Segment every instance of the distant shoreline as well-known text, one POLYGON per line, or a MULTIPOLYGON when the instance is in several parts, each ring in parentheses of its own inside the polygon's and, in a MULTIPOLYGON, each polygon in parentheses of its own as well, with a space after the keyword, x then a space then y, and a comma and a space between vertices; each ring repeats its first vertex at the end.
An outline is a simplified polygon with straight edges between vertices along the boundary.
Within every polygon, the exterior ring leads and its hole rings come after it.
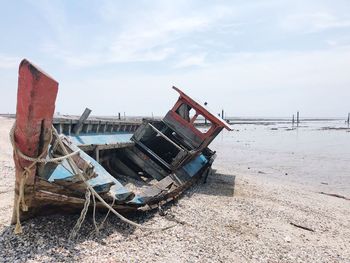
MULTIPOLYGON (((292 121, 290 117, 228 117, 224 119, 237 124, 249 124, 253 122, 274 122, 279 123, 284 122, 288 123, 292 121)), ((322 117, 305 117, 300 119, 300 121, 340 121, 345 120, 345 118, 337 117, 330 117, 326 118, 322 117)), ((117 116, 107 116, 95 115, 91 115, 90 119, 112 119, 114 120, 118 118, 117 116)), ((77 119, 81 116, 77 115, 55 115, 54 118, 77 119)), ((151 116, 127 116, 125 120, 135 119, 152 118, 151 116)), ((10 114, 1 114, 0 112, 0 117, 15 118, 17 114, 8 113, 10 114)), ((161 117, 155 115, 154 119, 160 119, 161 117)), ((199 118, 200 121, 204 121, 204 119, 199 118)), ((124 117, 121 118, 124 119, 124 117)))

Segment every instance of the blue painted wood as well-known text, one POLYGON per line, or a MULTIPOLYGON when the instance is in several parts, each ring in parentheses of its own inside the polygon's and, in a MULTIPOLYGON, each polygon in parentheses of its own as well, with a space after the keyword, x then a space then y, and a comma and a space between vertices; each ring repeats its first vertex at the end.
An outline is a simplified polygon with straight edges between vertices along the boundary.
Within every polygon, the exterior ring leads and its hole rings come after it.
POLYGON ((88 134, 72 135, 68 136, 73 143, 78 146, 81 145, 89 145, 93 144, 96 145, 100 144, 101 145, 109 144, 124 143, 132 143, 131 138, 133 134, 134 133, 124 132, 115 132, 117 133, 99 134, 88 134))
POLYGON ((145 203, 145 201, 143 197, 138 195, 134 195, 136 196, 130 201, 128 202, 136 205, 144 205, 145 203))
POLYGON ((53 172, 49 177, 48 180, 50 182, 54 182, 52 181, 56 180, 68 179, 74 175, 66 159, 61 164, 56 167, 53 172))
MULTIPOLYGON (((104 169, 98 162, 83 151, 79 152, 80 157, 89 162, 94 166, 94 170, 97 176, 87 181, 97 192, 105 192, 109 190, 110 193, 115 196, 116 200, 120 203, 126 203, 138 206, 146 205, 148 199, 141 195, 135 195, 125 187, 115 178, 104 169)), ((74 142, 79 145, 78 141, 83 144, 103 144, 108 143, 129 142, 132 135, 131 133, 115 133, 113 134, 107 134, 103 135, 99 134, 92 134, 76 136, 70 136, 71 140, 73 140, 73 144, 71 146, 72 150, 77 150, 78 148, 74 142)), ((201 154, 180 169, 187 178, 185 181, 189 180, 199 172, 208 162, 205 156, 201 154)), ((62 180, 68 181, 73 179, 74 174, 67 161, 64 161, 54 169, 48 180, 53 183, 56 180, 62 180)))
POLYGON ((189 176, 193 177, 200 169, 204 167, 204 166, 208 161, 204 155, 202 154, 198 156, 190 162, 186 164, 183 168, 183 170, 185 170, 189 176))
MULTIPOLYGON (((80 154, 81 158, 90 162, 94 166, 94 170, 97 175, 98 176, 87 181, 97 192, 105 192, 112 185, 111 189, 111 193, 115 195, 115 196, 118 201, 122 201, 126 200, 130 196, 134 194, 127 189, 115 178, 111 175, 94 159, 84 152, 82 151, 78 154, 80 154)), ((56 167, 53 172, 50 176, 48 180, 50 182, 54 182, 55 180, 64 179, 68 181, 74 176, 73 172, 66 161, 64 161, 56 167)))

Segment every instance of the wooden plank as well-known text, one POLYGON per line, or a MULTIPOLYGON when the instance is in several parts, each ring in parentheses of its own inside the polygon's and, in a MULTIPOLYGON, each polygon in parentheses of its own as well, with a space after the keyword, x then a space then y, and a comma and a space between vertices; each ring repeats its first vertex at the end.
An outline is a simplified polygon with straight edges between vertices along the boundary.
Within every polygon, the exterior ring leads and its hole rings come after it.
POLYGON ((182 147, 179 145, 178 145, 173 141, 165 135, 150 123, 147 124, 152 128, 152 129, 166 140, 172 144, 174 146, 180 151, 184 152, 185 150, 187 153, 187 150, 182 147))
POLYGON ((87 119, 89 116, 91 112, 92 111, 88 108, 86 108, 83 113, 79 119, 77 124, 75 124, 73 131, 74 134, 79 134, 80 131, 84 123, 87 119))
POLYGON ((123 152, 127 157, 144 171, 158 181, 162 179, 169 174, 146 155, 140 151, 140 150, 135 147, 132 148, 127 148, 123 150, 123 152))
POLYGON ((81 191, 80 192, 75 189, 69 189, 61 185, 59 185, 54 182, 52 182, 52 183, 46 180, 39 177, 36 177, 36 190, 43 190, 59 194, 67 195, 69 196, 82 197, 84 196, 84 192, 83 191, 83 195, 81 191))
POLYGON ((84 204, 85 200, 86 199, 80 198, 78 198, 64 195, 50 192, 48 191, 47 191, 40 190, 35 193, 35 198, 38 200, 43 200, 47 201, 63 203, 74 204, 84 204))
MULTIPOLYGON (((85 175, 86 180, 97 177, 97 175, 92 164, 88 161, 82 157, 81 158, 80 153, 73 156, 72 157, 78 168, 84 172, 84 177, 85 175)), ((66 148, 69 153, 71 153, 79 149, 78 147, 73 144, 71 144, 69 140, 63 135, 61 135, 61 139, 66 147, 66 148)), ((64 155, 64 153, 62 149, 58 148, 57 150, 60 154, 64 155)))
POLYGON ((190 148, 193 149, 193 150, 199 148, 204 141, 205 140, 205 136, 195 129, 192 129, 180 122, 182 121, 182 120, 180 116, 176 116, 177 114, 171 111, 169 111, 163 119, 164 123, 179 135, 183 139, 185 144, 192 147, 190 148))
POLYGON ((128 176, 132 177, 139 180, 140 178, 140 176, 134 171, 121 161, 121 160, 117 158, 113 160, 114 163, 116 168, 125 175, 128 176))
POLYGON ((128 147, 132 147, 134 146, 134 142, 127 142, 123 143, 107 144, 86 144, 77 146, 82 150, 85 151, 93 151, 98 145, 99 149, 99 150, 116 149, 124 148, 128 147))

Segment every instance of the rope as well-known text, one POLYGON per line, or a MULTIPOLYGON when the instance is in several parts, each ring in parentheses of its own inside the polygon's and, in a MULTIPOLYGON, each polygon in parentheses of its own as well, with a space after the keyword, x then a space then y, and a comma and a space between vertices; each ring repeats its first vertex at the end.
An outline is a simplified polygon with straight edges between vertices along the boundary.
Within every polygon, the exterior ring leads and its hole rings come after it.
POLYGON ((30 161, 38 163, 48 163, 52 162, 54 163, 58 163, 68 158, 78 154, 81 151, 79 150, 75 151, 64 156, 57 157, 55 158, 51 158, 47 159, 43 158, 38 159, 32 158, 23 154, 19 149, 17 149, 19 157, 28 161, 30 161))
POLYGON ((96 221, 96 202, 94 194, 92 197, 93 197, 93 221, 97 235, 99 232, 99 231, 96 221))
POLYGON ((76 237, 81 227, 81 226, 85 219, 90 204, 90 200, 91 192, 87 189, 85 193, 85 201, 84 206, 81 212, 80 216, 77 221, 70 235, 69 240, 70 241, 76 237))
MULTIPOLYGON (((40 163, 48 163, 52 162, 56 163, 62 161, 79 153, 81 151, 79 150, 75 151, 64 156, 62 156, 55 158, 42 158, 43 156, 36 158, 31 157, 26 155, 19 150, 16 146, 15 144, 15 140, 14 135, 16 126, 16 122, 15 122, 11 129, 10 134, 10 140, 13 147, 17 155, 23 159, 31 162, 40 163)), ((50 136, 49 145, 52 141, 52 133, 50 133, 50 136)), ((55 141, 54 145, 56 148, 57 142, 57 141, 55 141)))
MULTIPOLYGON (((110 211, 109 209, 105 217, 98 228, 99 231, 103 226, 110 213, 110 211)), ((113 207, 114 204, 116 199, 113 197, 113 201, 111 205, 113 207)))
MULTIPOLYGON (((95 230, 94 230, 89 234, 89 238, 92 237, 92 236, 94 233, 99 234, 99 231, 103 228, 104 224, 110 213, 110 209, 108 209, 108 211, 102 221, 98 227, 95 219, 95 214, 94 216, 94 220, 95 230)), ((111 205, 109 206, 113 207, 115 203, 116 200, 114 196, 113 199, 113 200, 111 205)), ((93 214, 94 214, 96 209, 96 205, 95 201, 94 202, 94 210, 93 214)), ((94 201, 95 199, 93 194, 93 199, 94 201)))
POLYGON ((16 125, 15 121, 10 131, 10 139, 12 146, 14 150, 14 154, 16 159, 19 157, 25 160, 32 162, 28 167, 22 167, 23 171, 20 177, 19 188, 19 195, 17 200, 15 210, 16 208, 16 225, 14 231, 16 235, 22 233, 22 228, 20 220, 20 207, 23 212, 29 211, 25 201, 25 192, 24 190, 27 179, 35 165, 39 163, 58 162, 71 157, 79 152, 79 151, 74 152, 70 154, 56 158, 43 159, 44 155, 47 154, 47 150, 48 146, 52 141, 52 131, 50 134, 50 138, 42 153, 36 158, 30 157, 24 154, 17 148, 14 136, 16 125))

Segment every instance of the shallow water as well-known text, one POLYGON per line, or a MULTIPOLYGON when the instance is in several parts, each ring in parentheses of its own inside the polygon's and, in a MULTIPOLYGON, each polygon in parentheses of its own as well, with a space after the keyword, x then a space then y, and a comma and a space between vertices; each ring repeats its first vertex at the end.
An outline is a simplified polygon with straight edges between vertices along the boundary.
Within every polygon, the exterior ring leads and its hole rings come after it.
POLYGON ((316 191, 321 191, 335 193, 350 196, 350 133, 346 130, 321 130, 322 127, 347 127, 343 121, 311 121, 301 123, 299 128, 290 131, 291 124, 279 123, 273 123, 269 125, 241 124, 233 124, 235 131, 229 132, 225 131, 217 137, 210 147, 218 152, 218 157, 215 163, 215 167, 223 167, 231 171, 239 173, 252 174, 260 177, 281 180, 311 187, 316 191))

